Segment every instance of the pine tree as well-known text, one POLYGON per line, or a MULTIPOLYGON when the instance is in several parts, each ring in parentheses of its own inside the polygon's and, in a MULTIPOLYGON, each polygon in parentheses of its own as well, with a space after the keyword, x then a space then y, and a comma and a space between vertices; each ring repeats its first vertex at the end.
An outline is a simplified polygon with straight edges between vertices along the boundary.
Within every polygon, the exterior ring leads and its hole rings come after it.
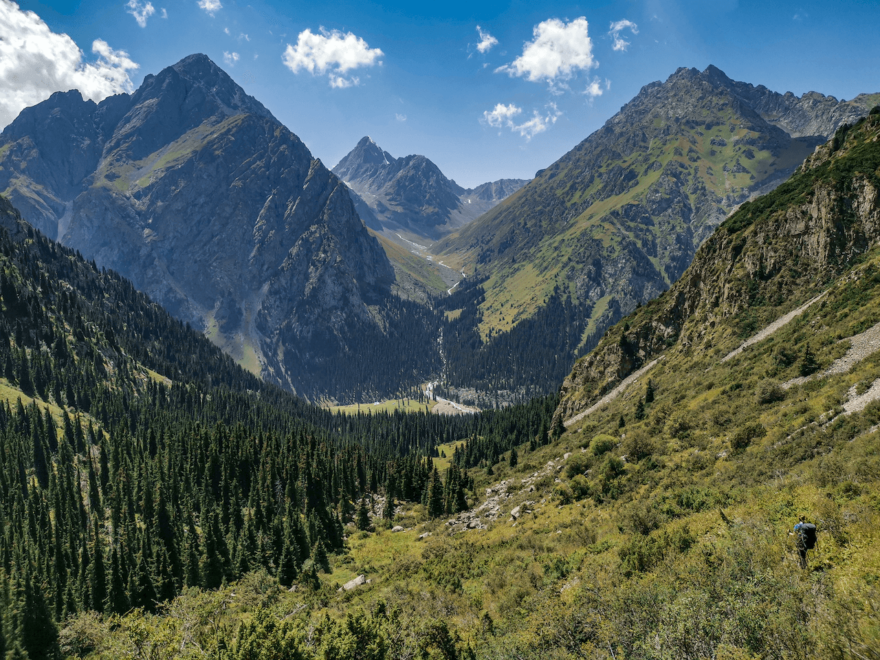
POLYGON ((107 598, 107 577, 105 567, 103 550, 97 516, 93 520, 93 537, 92 541, 93 545, 91 562, 89 566, 89 588, 91 600, 91 609, 99 612, 103 612, 105 603, 107 598))
POLYGON ((650 378, 647 383, 646 390, 644 398, 645 404, 649 404, 653 402, 655 397, 655 393, 653 383, 650 378))
POLYGON ((440 479, 439 473, 435 466, 431 473, 430 480, 428 484, 427 497, 427 513, 430 518, 436 518, 444 515, 443 485, 440 479))
POLYGON ((288 518, 285 522, 283 534, 283 547, 278 568, 278 578, 280 583, 284 586, 288 587, 292 585, 297 576, 300 552, 294 528, 294 523, 288 518))
POLYGON ((198 536, 190 513, 190 523, 186 535, 186 547, 184 561, 184 585, 187 587, 197 587, 201 584, 199 560, 200 554, 198 536))
POLYGON ((330 573, 329 558, 323 540, 319 539, 313 547, 312 552, 312 558, 315 568, 320 572, 330 573))
POLYGON ((30 658, 50 658, 55 657, 58 651, 57 644, 57 630, 50 611, 44 599, 45 587, 33 583, 30 572, 26 570, 23 582, 21 609, 21 638, 24 648, 30 658))
POLYGON ((139 607, 149 611, 153 610, 158 599, 158 595, 155 589, 147 561, 143 553, 139 553, 133 573, 133 578, 132 591, 129 595, 129 601, 133 607, 139 607))
POLYGON ((203 587, 210 589, 216 589, 221 585, 225 576, 226 557, 228 552, 225 540, 220 532, 218 516, 215 510, 211 515, 203 512, 203 516, 208 515, 208 523, 206 527, 203 542, 203 553, 200 561, 199 572, 203 587))
POLYGON ((638 420, 643 420, 645 417, 645 405, 643 399, 640 398, 637 403, 636 408, 634 413, 634 417, 638 420))
POLYGON ((393 519, 396 506, 395 499, 393 495, 386 490, 386 499, 382 514, 383 519, 390 521, 394 520, 393 519))
POLYGON ((128 610, 128 601, 124 581, 123 581, 118 550, 114 547, 110 554, 110 565, 107 589, 107 593, 104 611, 111 613, 121 614, 128 610))
POLYGON ((515 446, 511 450, 509 462, 509 466, 512 468, 516 467, 518 463, 518 455, 515 446))
POLYGON ((366 497, 362 497, 357 511, 356 524, 357 529, 361 531, 367 531, 370 527, 370 519, 368 509, 366 503, 366 497))
POLYGON ((808 344, 804 349, 804 350, 799 367, 799 373, 801 377, 806 377, 818 371, 819 367, 816 357, 808 344))

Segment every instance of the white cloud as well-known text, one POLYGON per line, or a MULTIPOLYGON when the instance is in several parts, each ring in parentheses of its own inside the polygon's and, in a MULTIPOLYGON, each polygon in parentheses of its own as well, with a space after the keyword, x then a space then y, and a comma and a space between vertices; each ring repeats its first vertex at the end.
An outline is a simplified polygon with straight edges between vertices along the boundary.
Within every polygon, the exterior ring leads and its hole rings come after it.
POLYGON ((224 33, 227 35, 230 35, 230 31, 228 27, 225 27, 224 29, 224 33))
POLYGON ((125 51, 116 51, 100 39, 93 41, 92 50, 98 57, 96 62, 88 63, 83 61, 84 54, 69 35, 53 33, 43 20, 34 12, 21 10, 19 6, 9 0, 0 0, 0 90, 0 127, 4 127, 14 119, 22 109, 45 100, 54 92, 78 89, 84 97, 97 102, 111 95, 134 90, 128 71, 138 68, 125 51))
POLYGON ((295 46, 288 44, 282 58, 283 62, 294 74, 304 70, 314 75, 328 74, 330 86, 334 88, 344 88, 358 85, 360 80, 356 77, 347 78, 343 75, 354 68, 374 66, 384 54, 379 48, 370 49, 366 41, 350 32, 346 33, 336 30, 328 31, 321 27, 318 34, 313 33, 308 29, 300 33, 295 46))
POLYGON ((227 65, 232 66, 240 59, 239 54, 234 52, 228 52, 224 51, 223 56, 224 60, 227 65))
POLYGON ((603 95, 603 90, 598 79, 594 79, 587 87, 583 93, 593 98, 603 95))
POLYGON ((487 32, 483 31, 479 25, 476 28, 480 37, 480 41, 475 48, 481 53, 486 53, 494 46, 498 44, 498 40, 493 36, 487 32))
POLYGON ((168 18, 167 10, 164 8, 162 8, 161 13, 162 11, 161 18, 166 19, 168 18))
POLYGON ((545 116, 534 110, 532 118, 518 125, 514 119, 522 113, 522 109, 512 104, 507 105, 498 103, 494 109, 483 113, 483 120, 490 126, 497 128, 508 128, 529 140, 535 135, 544 131, 557 120, 561 114, 554 103, 550 103, 547 107, 548 111, 545 116))
POLYGON ((395 118, 397 122, 406 122, 408 117, 404 114, 395 113, 395 118))
POLYGON ((156 12, 150 1, 143 5, 137 0, 129 0, 126 11, 132 15, 141 28, 145 28, 147 24, 147 19, 156 12))
POLYGON ((522 55, 510 64, 498 68, 495 72, 506 72, 513 76, 523 77, 532 82, 548 81, 552 84, 559 80, 569 79, 579 70, 587 70, 599 65, 593 57, 591 40, 588 34, 588 22, 583 16, 566 24, 558 19, 549 19, 533 27, 534 40, 525 44, 522 55))
POLYGON ((219 10, 223 8, 220 0, 198 0, 198 6, 212 16, 219 10))
POLYGON ((638 28, 635 23, 626 19, 610 23, 609 35, 613 38, 613 51, 625 51, 630 44, 631 43, 627 41, 619 34, 626 29, 630 29, 633 35, 638 35, 638 28))
POLYGON ((332 73, 329 76, 329 80, 331 88, 340 89, 348 88, 350 87, 359 85, 360 79, 355 76, 348 78, 332 73))
POLYGON ((484 119, 488 125, 499 128, 505 125, 512 125, 512 118, 523 111, 519 108, 512 104, 507 105, 498 103, 492 111, 484 111, 483 115, 484 119))
POLYGON ((249 35, 244 33, 241 33, 238 38, 240 40, 244 39, 245 41, 249 42, 250 40, 249 35))

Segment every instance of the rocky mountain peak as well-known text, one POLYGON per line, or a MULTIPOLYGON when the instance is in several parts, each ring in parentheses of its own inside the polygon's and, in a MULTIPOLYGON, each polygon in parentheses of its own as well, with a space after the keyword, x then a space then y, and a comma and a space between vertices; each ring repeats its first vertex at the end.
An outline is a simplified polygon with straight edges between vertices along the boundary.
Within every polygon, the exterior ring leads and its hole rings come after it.
POLYGON ((110 151, 123 148, 128 159, 139 160, 152 153, 162 145, 172 142, 190 130, 205 123, 214 124, 236 115, 255 115, 279 123, 261 103, 249 95, 227 74, 205 55, 191 55, 172 66, 166 68, 156 75, 147 76, 131 98, 131 109, 120 123, 113 141, 107 146, 110 151))
POLYGON ((426 156, 417 154, 396 158, 381 148, 370 136, 365 136, 357 144, 332 170, 349 188, 360 216, 366 225, 399 241, 398 231, 403 230, 429 240, 434 240, 468 223, 499 202, 506 196, 526 183, 513 180, 490 189, 466 190, 444 175, 440 168, 426 156))
MULTIPOLYGON (((395 302, 389 299, 394 272, 380 245, 363 226, 345 186, 309 153, 304 144, 205 55, 193 55, 146 78, 134 95, 114 97, 96 105, 76 92, 60 94, 24 112, 0 139, 0 185, 27 220, 104 267, 120 272, 175 316, 212 333, 215 342, 256 373, 299 392, 358 395, 372 388, 399 387, 399 381, 387 386, 381 374, 362 366, 373 354, 357 350, 367 336, 374 346, 386 340, 385 322, 379 320, 395 302), (342 361, 358 374, 346 381, 342 361)), ((415 353, 395 352, 406 361, 415 353)))

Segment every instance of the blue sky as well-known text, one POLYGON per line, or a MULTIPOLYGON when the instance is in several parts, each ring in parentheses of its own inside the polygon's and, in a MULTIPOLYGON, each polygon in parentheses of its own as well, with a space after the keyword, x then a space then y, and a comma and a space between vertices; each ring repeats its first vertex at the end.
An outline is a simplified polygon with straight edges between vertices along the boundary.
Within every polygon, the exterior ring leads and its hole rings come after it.
MULTIPOLYGON (((529 177, 561 156, 603 124, 647 82, 666 79, 680 65, 702 69, 713 63, 733 78, 800 95, 812 90, 848 99, 861 92, 879 92, 880 2, 637 1, 590 3, 541 2, 370 2, 365 0, 303 3, 268 0, 151 0, 152 14, 143 0, 21 0, 20 12, 34 12, 55 35, 67 34, 83 53, 78 72, 57 74, 37 90, 21 90, 22 99, 82 80, 96 99, 114 85, 139 85, 142 79, 194 52, 205 52, 304 141, 330 168, 366 134, 396 157, 420 152, 465 187, 500 178, 529 177), (623 20, 616 43, 610 26, 623 20), (105 44, 93 53, 95 40, 105 44)), ((7 90, 26 83, 28 62, 23 57, 5 68, 0 51, 0 84, 7 90)), ((0 0, 8 26, 13 19, 34 22, 34 16, 18 17, 10 0, 0 0)))

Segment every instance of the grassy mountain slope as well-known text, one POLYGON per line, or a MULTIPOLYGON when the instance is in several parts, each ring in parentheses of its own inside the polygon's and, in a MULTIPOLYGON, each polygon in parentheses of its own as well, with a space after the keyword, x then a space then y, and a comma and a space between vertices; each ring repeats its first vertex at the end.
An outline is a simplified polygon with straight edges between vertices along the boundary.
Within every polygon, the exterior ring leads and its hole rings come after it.
POLYGON ((879 238, 877 200, 880 153, 877 144, 878 114, 873 114, 854 128, 842 127, 831 141, 807 159, 794 177, 769 194, 743 206, 703 245, 690 268, 668 292, 646 305, 604 337, 596 351, 578 363, 563 387, 564 397, 560 414, 567 419, 589 406, 628 375, 657 356, 665 354, 664 369, 676 359, 702 349, 718 359, 755 332, 819 294, 853 266, 853 260, 871 249, 879 238))
POLYGON ((584 339, 590 348, 608 327, 626 313, 668 288, 689 265, 697 248, 738 204, 784 180, 841 122, 853 120, 868 111, 867 97, 845 104, 824 96, 821 103, 799 105, 799 128, 824 131, 820 134, 799 132, 786 125, 798 138, 775 125, 779 119, 765 110, 772 100, 784 106, 787 97, 732 81, 713 66, 703 72, 681 68, 665 82, 649 84, 606 125, 537 176, 534 181, 475 222, 433 248, 439 255, 455 254, 488 278, 481 328, 484 338, 490 329, 505 330, 535 313, 556 286, 566 287, 577 300, 594 304, 584 339), (822 120, 802 125, 811 111, 822 120))

